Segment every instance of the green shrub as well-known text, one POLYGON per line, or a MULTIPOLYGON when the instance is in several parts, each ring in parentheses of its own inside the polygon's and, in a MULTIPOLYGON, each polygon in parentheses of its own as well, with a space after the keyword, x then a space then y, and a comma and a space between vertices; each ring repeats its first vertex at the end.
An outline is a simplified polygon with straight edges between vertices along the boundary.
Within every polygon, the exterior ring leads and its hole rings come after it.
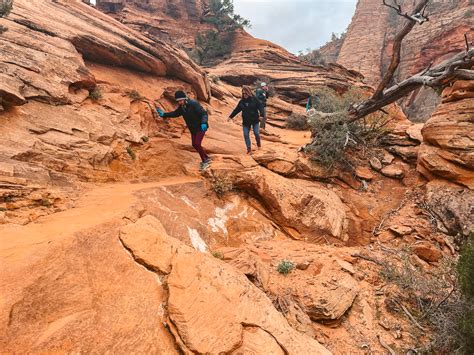
POLYGON ((52 204, 48 199, 44 198, 40 201, 40 205, 44 207, 50 208, 52 205, 52 204))
POLYGON ((285 275, 289 274, 294 268, 295 266, 291 261, 281 260, 277 267, 277 271, 281 274, 285 275))
POLYGON ((224 259, 224 255, 221 252, 215 251, 213 253, 212 251, 212 256, 213 256, 218 259, 222 260, 224 259))
POLYGON ((474 349, 474 231, 472 231, 465 244, 462 249, 459 261, 457 268, 460 287, 466 300, 466 309, 462 312, 463 314, 459 322, 461 337, 460 345, 464 346, 466 352, 470 349, 474 349))
POLYGON ((0 35, 6 32, 7 30, 8 32, 8 28, 4 26, 0 25, 0 35))
POLYGON ((135 161, 136 159, 136 155, 132 147, 131 148, 130 146, 126 148, 126 150, 129 155, 131 159, 135 161))
POLYGON ((226 176, 213 176, 211 182, 212 188, 216 194, 220 197, 221 197, 226 193, 231 191, 235 189, 234 188, 232 180, 226 176))
POLYGON ((429 344, 421 349, 420 353, 451 353, 468 354, 468 350, 474 347, 474 308, 472 290, 474 267, 474 243, 468 244, 463 248, 457 267, 454 259, 445 258, 440 260, 437 266, 428 271, 422 268, 413 266, 409 260, 409 252, 400 252, 401 265, 397 265, 384 263, 380 273, 384 281, 398 286, 400 290, 397 301, 403 304, 418 323, 430 329, 429 344))
POLYGON ((145 143, 149 142, 149 137, 148 136, 144 136, 140 139, 145 143))
POLYGON ((377 144, 380 137, 387 133, 385 127, 389 120, 387 116, 381 113, 372 114, 364 119, 353 122, 349 122, 349 116, 348 112, 351 106, 364 100, 367 95, 361 90, 357 88, 352 88, 342 95, 328 87, 320 87, 311 91, 312 96, 317 95, 319 99, 319 103, 309 113, 309 125, 313 134, 313 139, 311 143, 306 146, 306 152, 310 154, 312 159, 320 163, 328 169, 338 166, 352 166, 351 160, 347 156, 347 152, 351 150, 363 147, 365 152, 377 144))
POLYGON ((214 28, 202 33, 197 34, 195 41, 195 48, 188 52, 189 56, 195 61, 200 64, 204 64, 209 63, 217 59, 221 58, 230 53, 234 39, 235 31, 242 28, 251 26, 249 21, 234 13, 234 8, 232 0, 211 0, 202 20, 206 23, 211 24, 214 28))
POLYGON ((295 130, 308 130, 309 128, 308 119, 306 115, 292 113, 287 119, 286 122, 286 128, 292 129, 295 130))
POLYGON ((10 13, 13 7, 13 0, 0 0, 0 18, 5 17, 7 17, 10 13))
POLYGON ((93 101, 99 101, 102 97, 102 92, 100 88, 99 87, 95 87, 94 89, 89 92, 89 98, 93 101))
POLYGON ((192 51, 188 52, 191 58, 199 64, 209 63, 216 59, 221 58, 230 53, 232 45, 234 33, 220 32, 213 30, 209 30, 205 32, 197 35, 195 41, 195 47, 192 51))

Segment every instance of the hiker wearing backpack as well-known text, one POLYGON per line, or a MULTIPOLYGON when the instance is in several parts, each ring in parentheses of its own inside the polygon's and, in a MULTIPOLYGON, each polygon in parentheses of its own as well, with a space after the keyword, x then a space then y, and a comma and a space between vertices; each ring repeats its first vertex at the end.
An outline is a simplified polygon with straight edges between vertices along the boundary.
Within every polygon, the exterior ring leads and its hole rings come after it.
POLYGON ((239 102, 236 107, 230 115, 228 121, 232 120, 238 113, 242 112, 242 122, 244 138, 247 149, 247 154, 250 154, 252 150, 251 147, 250 132, 251 128, 253 130, 258 148, 261 148, 261 141, 259 129, 260 124, 259 117, 263 117, 264 111, 262 104, 253 94, 252 89, 248 86, 242 86, 242 98, 239 102))
POLYGON ((256 98, 261 102, 263 110, 263 115, 261 121, 261 128, 264 132, 265 131, 266 127, 266 122, 267 116, 266 112, 267 100, 269 96, 269 89, 266 83, 262 81, 259 88, 257 88, 256 93, 256 98))
POLYGON ((192 137, 192 145, 199 154, 202 161, 200 165, 200 169, 203 170, 207 168, 211 161, 210 157, 207 155, 202 146, 202 142, 204 138, 205 134, 209 127, 208 122, 208 114, 201 105, 197 101, 189 99, 183 91, 176 91, 175 98, 179 106, 174 111, 166 113, 158 108, 156 110, 160 117, 165 118, 174 118, 182 116, 184 119, 192 137))
POLYGON ((306 111, 307 113, 312 109, 316 110, 320 103, 320 99, 318 94, 313 94, 315 95, 309 96, 306 107, 306 111))

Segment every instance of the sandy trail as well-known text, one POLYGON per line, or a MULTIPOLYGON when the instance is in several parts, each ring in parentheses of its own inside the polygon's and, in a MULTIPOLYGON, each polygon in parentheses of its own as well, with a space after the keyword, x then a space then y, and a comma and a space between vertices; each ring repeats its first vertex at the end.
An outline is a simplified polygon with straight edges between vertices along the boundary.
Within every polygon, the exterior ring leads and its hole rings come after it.
POLYGON ((14 225, 10 224, 0 226, 0 263, 2 267, 0 276, 5 272, 25 264, 30 264, 41 257, 50 244, 58 242, 73 235, 78 232, 106 222, 115 218, 119 218, 137 201, 133 194, 138 191, 150 188, 196 182, 201 180, 190 177, 174 177, 156 182, 134 184, 128 183, 99 185, 83 195, 77 202, 76 207, 65 211, 46 216, 33 223, 26 225, 14 225))

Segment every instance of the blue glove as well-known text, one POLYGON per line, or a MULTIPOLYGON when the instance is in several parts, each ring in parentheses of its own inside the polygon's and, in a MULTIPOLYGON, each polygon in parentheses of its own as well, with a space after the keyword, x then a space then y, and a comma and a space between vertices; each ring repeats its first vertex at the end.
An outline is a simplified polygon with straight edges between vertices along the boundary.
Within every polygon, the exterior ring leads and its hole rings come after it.
POLYGON ((156 111, 160 117, 163 117, 165 113, 159 108, 157 108, 156 111))
POLYGON ((208 128, 207 124, 203 123, 202 125, 201 123, 201 130, 204 132, 206 132, 208 128))

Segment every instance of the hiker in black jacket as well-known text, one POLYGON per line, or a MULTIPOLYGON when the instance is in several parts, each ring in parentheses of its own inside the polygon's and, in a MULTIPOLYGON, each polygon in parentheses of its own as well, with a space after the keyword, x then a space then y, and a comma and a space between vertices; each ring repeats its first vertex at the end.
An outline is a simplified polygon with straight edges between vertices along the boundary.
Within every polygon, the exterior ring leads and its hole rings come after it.
POLYGON ((261 121, 261 129, 265 132, 266 127, 267 111, 266 113, 267 100, 269 96, 269 89, 266 83, 262 82, 260 85, 260 87, 256 89, 256 98, 261 102, 263 110, 263 113, 261 121))
POLYGON ((189 99, 183 91, 177 91, 175 94, 175 98, 179 106, 175 111, 166 113, 157 107, 157 112, 161 118, 173 118, 183 116, 187 126, 190 131, 192 138, 192 145, 199 154, 202 161, 200 166, 202 170, 209 166, 211 160, 202 147, 202 141, 209 126, 208 123, 208 114, 204 109, 197 101, 189 99))
POLYGON ((237 105, 237 106, 229 116, 229 120, 232 120, 238 113, 242 112, 243 124, 242 123, 243 129, 244 137, 247 148, 247 154, 250 154, 251 152, 250 129, 252 128, 254 133, 258 148, 262 147, 261 146, 261 141, 259 131, 259 117, 264 115, 264 111, 261 103, 253 94, 251 88, 247 86, 243 86, 242 91, 242 98, 237 105))

